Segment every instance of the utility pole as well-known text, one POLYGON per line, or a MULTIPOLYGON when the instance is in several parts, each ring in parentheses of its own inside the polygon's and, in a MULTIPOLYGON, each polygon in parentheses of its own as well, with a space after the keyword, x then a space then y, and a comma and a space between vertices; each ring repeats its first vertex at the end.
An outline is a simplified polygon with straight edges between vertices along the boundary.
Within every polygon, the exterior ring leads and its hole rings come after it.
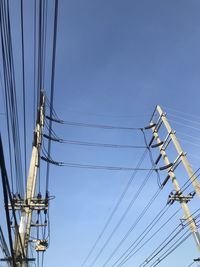
MULTIPOLYGON (((28 267, 28 262, 34 260, 29 258, 28 252, 28 248, 30 240, 30 233, 32 225, 32 217, 33 211, 39 211, 48 209, 48 200, 40 197, 35 197, 35 191, 37 178, 37 174, 40 162, 40 152, 42 141, 42 132, 44 125, 45 96, 43 91, 41 91, 40 96, 40 103, 37 115, 36 127, 34 133, 33 143, 32 148, 32 152, 29 170, 27 181, 27 185, 26 189, 25 198, 24 200, 15 200, 14 206, 16 210, 22 210, 20 223, 19 228, 19 235, 16 235, 15 240, 14 249, 16 257, 16 263, 17 267, 28 267)), ((47 245, 44 240, 36 240, 39 248, 44 251, 47 245)))
POLYGON ((198 249, 200 250, 200 237, 197 226, 190 212, 187 202, 192 199, 192 195, 184 196, 183 194, 174 171, 181 162, 182 162, 188 174, 190 180, 199 198, 200 196, 200 186, 198 181, 186 157, 186 155, 183 151, 176 137, 175 133, 172 129, 166 117, 166 113, 163 112, 160 106, 157 106, 152 117, 150 121, 150 128, 152 129, 153 135, 148 147, 158 147, 160 153, 155 163, 158 164, 159 160, 163 158, 166 167, 168 171, 168 174, 162 185, 163 186, 171 179, 173 185, 176 193, 169 196, 169 201, 173 203, 175 201, 180 202, 184 215, 184 219, 187 221, 194 238, 196 244, 198 249), (178 154, 176 159, 173 164, 169 160, 166 150, 168 146, 171 141, 172 141, 176 150, 178 154), (167 137, 162 141, 159 135, 159 131, 162 124, 163 124, 167 131, 167 137), (157 112, 158 119, 155 123, 154 118, 157 112), (154 140, 156 141, 156 144, 153 144, 154 140))

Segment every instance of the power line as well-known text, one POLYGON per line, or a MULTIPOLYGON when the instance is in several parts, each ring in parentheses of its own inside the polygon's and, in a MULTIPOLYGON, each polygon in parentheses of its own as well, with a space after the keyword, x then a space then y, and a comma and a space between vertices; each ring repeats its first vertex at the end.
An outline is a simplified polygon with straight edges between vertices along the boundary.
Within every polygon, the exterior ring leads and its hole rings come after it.
MULTIPOLYGON (((154 237, 168 224, 181 209, 180 207, 179 209, 174 212, 170 217, 170 218, 165 221, 147 240, 143 242, 143 244, 138 248, 137 248, 140 243, 141 243, 142 239, 142 237, 139 241, 134 247, 135 242, 136 244, 137 239, 133 242, 123 254, 112 266, 112 267, 122 259, 126 252, 127 253, 130 249, 130 251, 124 258, 117 266, 118 267, 122 266, 123 265, 129 260, 138 252, 146 245, 148 244, 150 240, 154 237)), ((167 211, 170 206, 168 206, 168 207, 163 213, 147 232, 144 236, 146 237, 146 236, 158 222, 160 219, 167 211)), ((143 232, 144 234, 144 231, 143 232)))
POLYGON ((6 108, 7 120, 7 124, 8 132, 12 137, 13 150, 12 152, 14 160, 15 165, 15 169, 16 183, 17 191, 23 196, 24 192, 23 187, 23 174, 22 169, 21 150, 19 129, 18 112, 17 102, 16 95, 16 90, 15 77, 14 64, 12 44, 11 31, 10 21, 9 6, 9 2, 2 1, 1 10, 1 37, 2 49, 3 61, 4 79, 5 89, 4 87, 5 95, 6 108))
POLYGON ((86 123, 71 121, 66 121, 60 120, 53 118, 52 118, 48 116, 45 117, 51 121, 52 120, 59 123, 72 126, 84 127, 95 128, 115 130, 136 130, 140 131, 141 129, 142 128, 134 127, 130 127, 118 126, 106 125, 94 124, 86 123))
POLYGON ((179 122, 178 122, 175 120, 169 119, 169 121, 173 122, 175 124, 189 128, 195 130, 200 131, 200 128, 195 127, 190 125, 179 122))
POLYGON ((23 86, 22 84, 23 92, 23 115, 24 133, 24 164, 25 180, 25 184, 26 186, 27 174, 27 161, 26 144, 26 102, 25 85, 25 70, 24 47, 24 29, 23 12, 23 0, 21 0, 21 34, 22 52, 22 80, 23 86))
POLYGON ((191 235, 190 231, 188 235, 187 232, 185 233, 173 244, 171 248, 170 248, 164 253, 151 265, 150 266, 150 267, 154 267, 161 263, 161 262, 173 252, 184 242, 191 236, 191 235))
MULTIPOLYGON (((91 255, 102 237, 111 221, 119 206, 124 198, 138 171, 136 170, 135 170, 128 181, 128 182, 125 187, 117 202, 112 211, 106 222, 97 238, 94 243, 89 252, 85 258, 81 265, 81 267, 83 267, 88 260, 91 255)), ((139 168, 143 162, 146 156, 147 152, 147 150, 145 150, 137 164, 136 167, 139 168)))
POLYGON ((198 116, 192 115, 186 112, 182 111, 172 108, 166 107, 166 106, 164 107, 168 109, 166 110, 171 110, 173 112, 185 115, 191 117, 195 118, 200 119, 200 117, 198 116))
MULTIPOLYGON (((134 230, 137 225, 141 220, 149 209, 155 200, 158 196, 161 190, 160 187, 153 196, 145 207, 137 218, 126 233, 123 237, 122 239, 115 248, 107 259, 103 265, 103 267, 105 267, 107 264, 112 258, 124 242, 128 237, 133 230, 134 230)), ((142 192, 139 189, 138 193, 142 192)), ((142 185, 142 190, 144 186, 145 185, 142 185)))
POLYGON ((187 266, 187 267, 191 267, 195 262, 193 261, 192 263, 187 266))
POLYGON ((122 148, 139 149, 145 149, 146 147, 147 146, 137 145, 128 145, 112 144, 100 143, 92 142, 80 141, 74 140, 60 139, 60 138, 58 139, 54 137, 50 137, 45 134, 43 134, 44 137, 53 141, 59 142, 61 143, 73 145, 88 146, 102 147, 115 148, 122 148))
MULTIPOLYGON (((58 13, 58 0, 55 0, 54 15, 54 24, 53 43, 53 47, 52 62, 51 81, 51 85, 50 104, 50 112, 49 117, 52 118, 53 112, 53 106, 54 94, 55 72, 56 50, 57 32, 58 13)), ((47 161, 46 178, 46 192, 48 191, 49 179, 49 173, 50 165, 47 161)), ((51 152, 51 142, 49 139, 48 144, 48 157, 50 156, 51 152)), ((49 130, 49 136, 51 136, 52 122, 50 119, 49 130)))
MULTIPOLYGON (((158 255, 177 237, 185 228, 185 227, 189 225, 189 222, 188 222, 184 224, 182 223, 177 226, 164 240, 147 258, 138 266, 140 267, 144 267, 148 264, 158 255), (180 227, 181 225, 181 229, 180 227), (178 233, 177 231, 178 229, 178 233)), ((172 246, 176 245, 176 243, 190 230, 187 230, 175 243, 162 254, 162 256, 169 251, 172 247, 172 246)), ((192 215, 188 216, 191 217, 200 210, 200 209, 197 209, 192 215)), ((200 218, 200 214, 197 214, 195 218, 194 217, 195 221, 199 216, 200 218)), ((188 234, 187 239, 191 234, 190 232, 189 235, 188 234)), ((175 251, 175 248, 171 251, 172 253, 174 249, 175 251)), ((156 262, 152 263, 154 264, 156 262)), ((155 267, 157 265, 156 263, 155 267)), ((153 266, 155 266, 154 265, 150 265, 153 266)), ((188 219, 187 217, 186 219, 188 219)), ((180 244, 182 244, 181 242, 180 244)), ((160 259, 159 257, 158 259, 160 259)))
POLYGON ((200 122, 198 121, 193 120, 185 118, 186 117, 170 114, 172 113, 168 113, 170 117, 172 117, 180 119, 187 122, 194 123, 200 125, 200 122))
POLYGON ((200 143, 198 144, 187 140, 183 138, 179 138, 179 140, 182 140, 184 142, 197 147, 200 147, 200 143))
POLYGON ((126 171, 156 171, 160 170, 160 168, 156 169, 152 168, 144 168, 130 167, 112 166, 104 166, 100 165, 84 164, 75 163, 63 162, 59 162, 55 161, 50 158, 49 158, 42 156, 41 155, 41 159, 49 163, 59 166, 63 166, 73 168, 93 169, 101 170, 126 171))
POLYGON ((125 218, 129 211, 132 207, 139 196, 142 190, 147 182, 151 176, 153 172, 151 169, 146 176, 144 180, 139 188, 134 195, 130 202, 128 206, 118 221, 116 225, 111 233, 108 237, 103 245, 95 258, 92 262, 90 266, 90 267, 94 266, 94 265, 104 250, 119 227, 125 218))

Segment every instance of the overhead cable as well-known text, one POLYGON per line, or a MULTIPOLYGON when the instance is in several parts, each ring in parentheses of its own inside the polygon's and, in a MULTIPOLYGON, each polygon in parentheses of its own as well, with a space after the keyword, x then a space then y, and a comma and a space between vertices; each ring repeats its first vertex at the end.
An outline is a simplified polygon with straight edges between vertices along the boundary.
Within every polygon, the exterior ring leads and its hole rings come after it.
POLYGON ((187 128, 189 128, 195 130, 200 131, 200 126, 199 128, 197 127, 192 126, 185 123, 182 123, 175 120, 169 119, 167 119, 175 124, 186 127, 187 128))
MULTIPOLYGON (((144 267, 150 263, 148 262, 150 262, 164 250, 185 228, 185 227, 189 225, 189 222, 179 224, 161 243, 144 261, 138 266, 140 267, 144 267)), ((198 209, 191 215, 187 218, 186 219, 190 218, 196 214, 200 209, 198 209)), ((200 213, 194 217, 194 220, 198 219, 200 217, 200 213)), ((190 230, 188 230, 182 235, 184 235, 190 230)), ((175 244, 177 242, 176 240, 175 244)), ((190 232, 189 234, 191 234, 190 232)))
MULTIPOLYGON (((55 71, 56 53, 57 34, 58 15, 58 0, 55 0, 54 13, 54 23, 53 40, 53 44, 52 61, 51 80, 51 84, 50 103, 50 110, 49 117, 52 118, 53 112, 54 93, 55 81, 55 71)), ((46 191, 48 191, 49 179, 49 172, 50 166, 49 162, 47 162, 46 175, 46 191)), ((48 157, 50 156, 51 152, 51 142, 49 139, 48 144, 48 157)), ((50 121, 49 128, 49 136, 51 136, 52 122, 53 121, 50 121)))
POLYGON ((145 246, 149 243, 150 239, 151 240, 165 227, 174 217, 181 209, 182 208, 180 208, 173 213, 157 230, 152 233, 150 237, 146 240, 138 247, 138 246, 146 235, 149 233, 158 222, 161 218, 167 211, 170 206, 165 206, 167 207, 161 216, 158 217, 158 221, 157 219, 150 228, 145 234, 143 230, 143 232, 145 235, 135 244, 137 240, 132 243, 128 248, 112 266, 112 267, 115 266, 120 260, 120 263, 116 266, 119 267, 123 265, 129 260, 138 252, 145 246), (128 251, 128 253, 125 257, 125 255, 128 251))
POLYGON ((27 156, 26 149, 27 151, 26 144, 26 135, 27 137, 26 130, 26 102, 25 85, 25 61, 24 44, 24 27, 23 10, 23 0, 21 0, 21 35, 22 53, 22 80, 23 98, 23 116, 24 140, 24 166, 25 180, 25 184, 26 186, 27 168, 27 156))
POLYGON ((147 146, 133 145, 126 145, 110 144, 101 143, 89 142, 73 140, 61 139, 60 138, 58 139, 51 136, 52 137, 45 135, 47 134, 43 134, 44 137, 53 141, 62 143, 67 144, 75 145, 88 146, 102 147, 117 148, 122 148, 139 149, 145 149, 146 147, 147 146))
POLYGON ((49 163, 55 164, 55 165, 68 167, 73 168, 77 168, 94 169, 105 170, 122 171, 156 171, 161 169, 144 168, 130 167, 112 166, 93 165, 87 164, 72 163, 66 162, 61 162, 55 161, 49 158, 45 157, 42 156, 41 159, 49 163))
MULTIPOLYGON (((83 267, 86 263, 95 249, 97 245, 101 239, 110 223, 113 217, 120 205, 132 183, 138 172, 139 171, 135 170, 129 179, 122 192, 110 215, 106 221, 101 231, 96 239, 89 252, 83 261, 81 265, 81 267, 83 267)), ((147 154, 147 150, 145 150, 139 160, 136 166, 137 168, 141 168, 140 167, 144 160, 147 154)), ((129 209, 130 208, 128 208, 127 213, 129 209)))
POLYGON ((136 127, 132 127, 118 126, 106 125, 94 124, 86 123, 71 121, 58 120, 57 118, 52 118, 48 116, 46 116, 46 118, 55 122, 56 122, 67 125, 73 126, 84 127, 95 128, 115 130, 141 130, 141 128, 136 127))
POLYGON ((155 200, 158 196, 161 190, 160 187, 155 193, 148 203, 144 208, 140 214, 136 219, 129 229, 128 230, 121 240, 112 252, 103 265, 103 267, 105 267, 115 254, 124 242, 135 228, 144 216, 154 202, 155 200))
POLYGON ((184 121, 192 123, 199 125, 200 125, 200 122, 198 121, 197 121, 190 119, 185 118, 185 116, 176 115, 169 113, 168 113, 170 117, 172 117, 183 120, 184 121))
POLYGON ((147 174, 139 188, 134 195, 129 204, 118 221, 116 225, 108 237, 99 251, 95 258, 90 265, 90 267, 93 267, 96 262, 103 252, 118 229, 120 225, 121 225, 129 211, 132 207, 142 191, 144 187, 147 183, 147 182, 151 176, 153 172, 151 169, 147 174))

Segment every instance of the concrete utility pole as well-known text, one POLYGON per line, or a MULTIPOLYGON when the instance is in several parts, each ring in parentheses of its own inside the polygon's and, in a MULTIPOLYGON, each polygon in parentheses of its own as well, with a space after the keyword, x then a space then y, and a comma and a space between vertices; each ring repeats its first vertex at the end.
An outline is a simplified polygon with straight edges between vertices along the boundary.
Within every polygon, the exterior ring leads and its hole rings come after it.
MULTIPOLYGON (((42 132, 44 125, 44 118, 45 98, 44 93, 45 92, 41 91, 40 98, 40 103, 37 116, 36 127, 34 133, 34 137, 33 141, 32 152, 29 170, 25 198, 24 200, 15 202, 15 210, 19 209, 22 210, 21 220, 19 227, 19 235, 16 235, 14 247, 16 258, 16 263, 17 267, 24 267, 28 266, 29 261, 34 260, 29 258, 28 251, 28 247, 30 240, 31 223, 32 219, 32 214, 34 210, 43 210, 47 209, 47 204, 45 200, 39 199, 35 197, 35 190, 36 186, 37 174, 39 166, 40 156, 40 151, 42 140, 42 132)), ((40 243, 38 239, 38 246, 40 243)))
POLYGON ((195 221, 192 216, 188 207, 187 202, 191 200, 191 196, 184 196, 181 191, 177 178, 174 172, 175 168, 182 162, 188 174, 190 180, 193 185, 198 196, 200 197, 200 186, 198 181, 194 174, 194 172, 187 159, 185 154, 182 149, 176 137, 175 133, 172 129, 166 117, 166 114, 162 110, 160 106, 157 106, 150 122, 150 126, 153 132, 153 136, 149 145, 150 146, 159 148, 160 154, 156 162, 156 165, 162 156, 165 164, 168 171, 168 175, 163 183, 163 187, 167 183, 170 178, 176 192, 174 195, 170 195, 170 201, 179 201, 183 210, 184 215, 184 219, 187 221, 192 233, 199 251, 200 249, 200 237, 195 221), (169 160, 166 151, 167 146, 169 145, 170 141, 172 141, 175 147, 178 154, 177 158, 173 165, 169 160), (159 135, 159 130, 162 124, 164 125, 166 129, 168 134, 164 142, 159 135), (154 123, 153 119, 156 112, 158 113, 159 117, 158 121, 154 123), (151 145, 155 139, 157 145, 151 145))

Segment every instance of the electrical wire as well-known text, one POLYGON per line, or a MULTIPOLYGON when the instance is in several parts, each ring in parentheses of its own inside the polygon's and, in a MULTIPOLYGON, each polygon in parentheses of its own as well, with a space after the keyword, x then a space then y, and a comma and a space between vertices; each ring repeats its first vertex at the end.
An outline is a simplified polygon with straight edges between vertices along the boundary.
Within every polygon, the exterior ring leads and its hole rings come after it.
MULTIPOLYGON (((126 184, 124 189, 123 189, 122 193, 119 198, 110 215, 106 221, 106 222, 103 227, 100 233, 96 239, 89 252, 83 261, 81 265, 81 267, 83 267, 86 263, 95 249, 100 240, 104 234, 106 230, 110 224, 111 221, 113 217, 120 205, 125 196, 133 181, 136 176, 136 175, 138 171, 136 170, 135 170, 128 181, 128 183, 126 184)), ((145 150, 139 160, 136 166, 137 168, 141 168, 140 167, 144 160, 147 154, 147 150, 145 150)))
POLYGON ((144 168, 130 167, 112 166, 95 165, 89 164, 72 163, 66 162, 58 162, 51 159, 51 157, 49 158, 42 156, 41 155, 41 159, 45 161, 54 165, 60 166, 64 166, 70 168, 74 168, 89 169, 100 170, 117 171, 156 171, 161 169, 144 168))
POLYGON ((195 130, 200 131, 200 128, 199 128, 186 124, 176 121, 177 120, 168 119, 168 121, 170 121, 174 123, 175 124, 186 127, 187 128, 189 128, 195 130))
MULTIPOLYGON (((53 118, 53 121, 63 124, 71 126, 86 127, 92 128, 96 128, 112 130, 136 130, 140 131, 142 129, 137 127, 132 127, 118 126, 106 125, 94 124, 86 123, 71 121, 66 121, 55 119, 53 118)), ((46 118, 52 120, 52 118, 48 117, 50 116, 46 116, 46 118)))
POLYGON ((17 191, 23 196, 24 192, 23 187, 23 174, 22 169, 21 150, 19 129, 18 110, 17 106, 16 93, 16 89, 15 76, 13 55, 12 42, 10 25, 9 2, 2 1, 1 8, 1 35, 2 51, 3 59, 4 81, 5 100, 6 105, 7 123, 8 132, 10 132, 9 138, 13 137, 12 138, 13 151, 12 152, 15 169, 16 183, 17 191))
MULTIPOLYGON (((105 267, 108 263, 113 257, 118 250, 134 229, 144 216, 160 193, 161 189, 159 188, 153 196, 145 207, 137 218, 128 230, 121 240, 112 252, 103 265, 103 267, 105 267)), ((144 186, 144 184, 142 188, 143 190, 144 186)), ((140 190, 139 193, 141 192, 140 190)))
POLYGON ((198 116, 193 115, 186 112, 182 111, 172 108, 167 107, 165 106, 166 109, 173 112, 173 114, 176 113, 181 114, 185 116, 185 115, 191 117, 198 119, 200 119, 200 117, 198 116))
POLYGON ((190 135, 192 134, 181 133, 183 132, 178 132, 178 134, 186 137, 192 138, 198 141, 200 141, 200 138, 190 135))
MULTIPOLYGON (((58 0, 55 0, 54 13, 54 25, 53 42, 53 46, 52 63, 51 80, 51 84, 50 103, 50 112, 49 117, 52 118, 53 112, 53 106, 54 94, 55 84, 54 86, 55 80, 55 69, 56 51, 57 32, 58 16, 58 0)), ((51 164, 47 163, 46 174, 46 192, 48 191, 49 181, 49 175, 50 165, 51 164)), ((51 142, 49 139, 48 144, 48 157, 50 156, 51 152, 51 142)), ((49 134, 49 136, 51 136, 52 122, 51 120, 49 126, 50 127, 49 134)))
POLYGON ((180 190, 181 193, 182 191, 182 193, 188 189, 188 188, 192 183, 193 182, 196 180, 198 180, 196 179, 200 176, 200 172, 197 176, 196 174, 200 171, 200 168, 198 168, 189 178, 183 185, 180 190))
POLYGON ((127 145, 111 144, 99 143, 91 142, 79 141, 75 140, 59 139, 52 137, 50 137, 45 134, 43 134, 44 137, 53 141, 59 142, 60 143, 73 145, 88 146, 102 147, 115 148, 119 148, 141 149, 145 149, 146 147, 147 146, 137 145, 127 145))
MULTIPOLYGON (((174 231, 173 229, 172 231, 151 254, 138 266, 140 267, 144 267, 148 264, 157 256, 180 234, 185 228, 185 227, 189 225, 189 222, 187 222, 184 224, 182 223, 175 227, 174 231), (180 227, 181 225, 181 229, 180 227)), ((186 219, 192 218, 193 215, 197 213, 200 209, 197 209, 194 213, 187 218, 186 219)), ((196 215, 194 219, 195 220, 200 217, 200 213, 196 215)), ((184 235, 190 230, 188 230, 182 235, 184 235)), ((175 244, 177 242, 176 240, 175 244)), ((166 250, 169 251, 169 249, 166 250)))
POLYGON ((193 261, 192 263, 187 266, 187 267, 191 267, 195 262, 193 261))
POLYGON ((23 115, 24 133, 24 172, 25 180, 24 184, 26 185, 27 181, 27 154, 26 135, 27 137, 26 130, 26 102, 25 85, 25 68, 24 43, 24 27, 23 10, 23 0, 21 0, 21 34, 22 52, 22 80, 23 98, 23 115))
POLYGON ((200 143, 198 144, 194 142, 189 141, 183 138, 179 138, 179 140, 180 140, 191 145, 195 146, 199 148, 200 147, 200 143))
POLYGON ((37 44, 36 46, 37 40, 36 41, 37 36, 36 34, 37 22, 36 24, 37 14, 36 10, 37 8, 37 1, 34 1, 34 13, 33 17, 34 17, 33 24, 34 26, 33 31, 34 35, 33 33, 34 47, 33 60, 34 64, 33 62, 34 67, 33 70, 34 72, 33 77, 34 75, 33 82, 33 131, 35 128, 35 123, 36 125, 35 120, 36 122, 35 118, 35 115, 37 110, 36 97, 36 78, 37 80, 36 75, 36 48, 37 44))
POLYGON ((151 265, 150 266, 150 267, 154 267, 161 263, 161 262, 173 252, 184 242, 191 236, 191 233, 187 234, 187 232, 185 233, 174 243, 170 249, 169 249, 164 253, 151 265))
POLYGON ((185 118, 185 117, 179 115, 175 115, 171 113, 168 113, 169 116, 172 117, 183 120, 183 121, 198 124, 196 125, 200 125, 200 122, 198 121, 193 120, 185 118))
MULTIPOLYGON (((153 155, 150 147, 147 142, 147 139, 144 129, 141 129, 144 139, 144 142, 147 148, 148 148, 149 156, 151 162, 155 169, 156 169, 156 164, 153 158, 153 155)), ((157 178, 157 182, 159 187, 162 188, 161 182, 160 175, 158 171, 156 171, 157 178)))
MULTIPOLYGON (((142 191, 147 182, 151 176, 153 172, 154 171, 150 170, 144 179, 144 180, 139 188, 134 195, 126 209, 118 221, 116 225, 109 236, 108 237, 99 251, 97 255, 90 265, 90 267, 94 266, 94 265, 98 259, 101 255, 104 250, 109 243, 112 238, 117 230, 124 220, 129 211, 132 207, 142 191)), ((131 231, 130 228, 129 231, 131 231)))
MULTIPOLYGON (((122 266, 123 265, 129 260, 138 252, 145 246, 149 243, 149 241, 153 239, 166 225, 170 222, 181 209, 180 207, 179 209, 174 212, 170 217, 169 219, 168 219, 152 234, 151 235, 148 239, 144 241, 142 245, 138 248, 137 248, 140 243, 141 243, 142 239, 134 246, 135 242, 131 244, 127 250, 124 252, 126 252, 126 254, 129 249, 130 251, 124 258, 117 266, 118 267, 122 266), (130 249, 131 247, 131 251, 130 249)), ((157 222, 153 224, 153 225, 147 232, 145 235, 145 237, 150 232, 160 219, 162 217, 159 217, 157 222)), ((125 253, 112 265, 113 266, 117 264, 115 263, 117 263, 121 260, 125 253)), ((162 215, 162 216, 166 213, 168 209, 166 209, 162 215)), ((168 208, 170 207, 169 205, 168 208)))

